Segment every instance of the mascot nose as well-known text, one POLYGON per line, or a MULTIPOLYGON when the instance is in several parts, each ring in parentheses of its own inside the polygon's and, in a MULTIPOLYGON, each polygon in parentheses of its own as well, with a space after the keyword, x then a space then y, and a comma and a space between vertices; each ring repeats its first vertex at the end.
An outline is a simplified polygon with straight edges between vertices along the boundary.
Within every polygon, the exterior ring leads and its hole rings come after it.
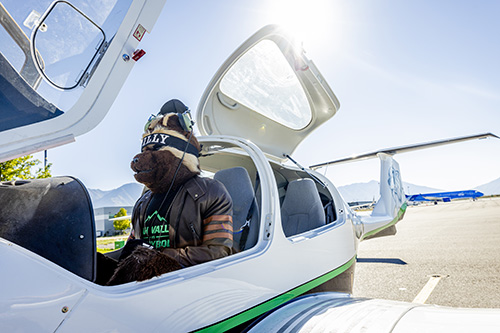
POLYGON ((132 163, 134 163, 134 164, 138 162, 139 160, 137 157, 135 158, 133 158, 132 163))

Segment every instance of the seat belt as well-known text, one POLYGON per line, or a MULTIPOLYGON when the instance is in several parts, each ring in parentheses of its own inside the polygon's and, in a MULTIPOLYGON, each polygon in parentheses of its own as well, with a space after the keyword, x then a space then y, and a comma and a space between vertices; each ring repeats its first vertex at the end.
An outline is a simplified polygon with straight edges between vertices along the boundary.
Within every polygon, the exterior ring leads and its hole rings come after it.
POLYGON ((260 179, 258 173, 256 173, 256 179, 254 191, 254 195, 252 201, 252 203, 250 207, 247 215, 245 224, 240 228, 240 232, 242 233, 239 244, 240 251, 244 251, 249 232, 251 220, 252 218, 254 208, 256 205, 256 192, 260 182, 260 179))
POLYGON ((330 200, 324 207, 326 222, 326 224, 332 223, 335 219, 333 209, 333 200, 330 200))

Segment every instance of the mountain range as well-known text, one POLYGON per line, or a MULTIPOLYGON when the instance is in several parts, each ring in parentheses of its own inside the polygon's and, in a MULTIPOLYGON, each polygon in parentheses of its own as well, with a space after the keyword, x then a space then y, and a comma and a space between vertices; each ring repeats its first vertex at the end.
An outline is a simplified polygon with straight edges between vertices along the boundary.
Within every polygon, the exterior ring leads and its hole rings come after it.
MULTIPOLYGON (((376 201, 379 197, 379 183, 373 179, 372 181, 365 183, 357 183, 338 187, 339 192, 347 202, 362 201, 376 201)), ((439 189, 403 182, 403 187, 406 194, 416 194, 425 193, 444 192, 448 190, 439 189)), ((486 196, 500 194, 500 178, 499 178, 488 183, 472 188, 472 190, 477 190, 481 192, 486 196)), ((470 189, 462 189, 466 191, 470 189)))
MULTIPOLYGON (((356 183, 348 185, 337 187, 338 190, 342 196, 347 202, 365 201, 376 201, 380 197, 379 186, 379 182, 374 180, 366 183, 356 183)), ((442 192, 442 190, 429 187, 416 185, 404 182, 403 181, 404 190, 406 194, 424 193, 437 192, 442 192)))
MULTIPOLYGON (((115 189, 106 191, 95 189, 88 189, 94 208, 107 207, 124 207, 133 206, 135 202, 140 196, 143 190, 143 185, 135 183, 129 183, 115 189)), ((370 201, 377 200, 379 196, 379 183, 375 180, 365 183, 356 183, 338 187, 339 192, 347 202, 362 201, 370 201)), ((403 181, 404 189, 406 194, 414 194, 423 193, 442 192, 446 190, 411 184, 403 181)), ((472 188, 488 195, 500 194, 500 178, 488 183, 472 188)))
POLYGON ((135 202, 139 198, 141 194, 143 189, 143 185, 135 183, 128 183, 118 188, 111 190, 106 191, 97 189, 88 189, 92 202, 94 208, 109 207, 123 207, 134 206, 135 202))
POLYGON ((475 188, 477 190, 485 194, 485 195, 489 195, 500 194, 500 178, 497 179, 490 182, 479 186, 475 188))

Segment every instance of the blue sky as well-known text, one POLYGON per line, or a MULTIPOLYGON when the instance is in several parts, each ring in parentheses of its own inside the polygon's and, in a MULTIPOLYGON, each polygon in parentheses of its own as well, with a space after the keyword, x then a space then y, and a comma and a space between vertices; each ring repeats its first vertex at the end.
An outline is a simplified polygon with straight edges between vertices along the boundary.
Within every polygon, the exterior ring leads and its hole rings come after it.
MULTIPOLYGON (((206 86, 223 61, 247 38, 264 25, 276 23, 287 26, 302 38, 306 55, 313 60, 340 101, 341 107, 337 115, 306 139, 294 153, 295 159, 304 166, 378 149, 486 132, 500 133, 500 19, 500 1, 405 1, 389 0, 367 1, 249 1, 180 1, 167 1, 154 30, 145 35, 139 47, 146 51, 146 55, 138 61, 118 97, 103 122, 90 132, 77 138, 75 143, 48 151, 54 175, 72 175, 78 177, 90 188, 110 189, 135 181, 129 166, 130 160, 139 151, 142 129, 149 115, 157 112, 163 103, 172 98, 181 99, 194 111, 206 86)), ((500 178, 500 140, 488 139, 397 155, 404 181, 446 190, 463 190, 500 178)), ((327 176, 338 186, 380 178, 377 160, 328 167, 327 176)))

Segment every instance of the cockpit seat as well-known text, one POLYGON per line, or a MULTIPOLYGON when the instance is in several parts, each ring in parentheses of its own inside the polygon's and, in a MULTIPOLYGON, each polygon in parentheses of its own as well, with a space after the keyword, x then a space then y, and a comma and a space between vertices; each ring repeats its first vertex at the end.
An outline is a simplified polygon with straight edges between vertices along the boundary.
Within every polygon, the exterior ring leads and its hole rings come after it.
POLYGON ((308 231, 319 227, 325 225, 325 214, 317 188, 313 180, 305 178, 292 181, 289 183, 281 209, 282 222, 284 233, 288 237, 308 231))
POLYGON ((257 243, 259 231, 259 213, 251 180, 246 169, 242 167, 236 167, 220 170, 214 174, 214 178, 224 184, 232 199, 233 203, 233 247, 238 251, 242 251, 251 248, 257 243))

